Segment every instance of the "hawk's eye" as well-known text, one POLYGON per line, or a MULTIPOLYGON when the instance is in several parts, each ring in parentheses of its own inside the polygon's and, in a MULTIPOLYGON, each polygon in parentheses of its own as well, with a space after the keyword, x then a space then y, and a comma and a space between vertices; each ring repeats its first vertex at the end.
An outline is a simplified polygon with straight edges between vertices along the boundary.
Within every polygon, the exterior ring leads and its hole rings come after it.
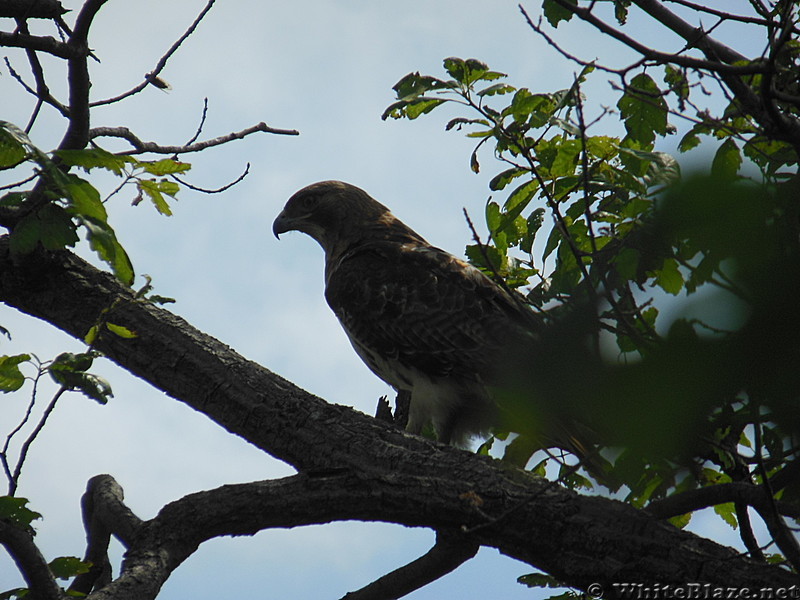
POLYGON ((305 196, 301 199, 301 205, 304 210, 309 212, 315 209, 319 203, 320 199, 320 195, 312 194, 305 196))

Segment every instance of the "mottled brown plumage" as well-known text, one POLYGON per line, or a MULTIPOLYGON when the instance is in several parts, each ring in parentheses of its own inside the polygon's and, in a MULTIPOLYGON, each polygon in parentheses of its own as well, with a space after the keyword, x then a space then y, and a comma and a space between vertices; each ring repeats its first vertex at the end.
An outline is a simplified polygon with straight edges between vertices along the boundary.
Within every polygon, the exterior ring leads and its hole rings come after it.
POLYGON ((308 186, 291 197, 273 225, 275 235, 297 229, 317 240, 325 251, 325 298, 341 323, 357 353, 375 374, 397 390, 411 391, 409 430, 418 433, 430 421, 443 441, 462 445, 470 436, 485 433, 496 421, 496 409, 487 387, 497 383, 498 360, 511 345, 533 337, 534 315, 521 303, 477 269, 429 243, 361 189, 341 182, 327 181, 308 186))

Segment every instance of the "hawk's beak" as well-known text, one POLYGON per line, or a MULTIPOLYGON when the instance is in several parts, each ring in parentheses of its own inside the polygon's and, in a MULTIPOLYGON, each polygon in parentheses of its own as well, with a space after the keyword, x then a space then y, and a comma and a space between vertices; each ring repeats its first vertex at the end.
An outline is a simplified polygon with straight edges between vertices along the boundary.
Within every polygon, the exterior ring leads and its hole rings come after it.
POLYGON ((284 211, 282 211, 275 220, 272 227, 275 237, 279 239, 279 235, 294 229, 292 219, 285 215, 284 211))

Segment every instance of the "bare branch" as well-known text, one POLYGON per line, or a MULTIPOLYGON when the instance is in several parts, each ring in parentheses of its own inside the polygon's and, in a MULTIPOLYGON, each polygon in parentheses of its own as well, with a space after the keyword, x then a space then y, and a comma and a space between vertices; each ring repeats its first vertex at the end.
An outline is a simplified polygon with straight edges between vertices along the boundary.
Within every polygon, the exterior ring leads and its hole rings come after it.
MULTIPOLYGON (((762 487, 740 482, 733 482, 685 491, 650 503, 646 508, 647 512, 658 518, 664 519, 709 507, 730 502, 737 502, 754 507, 760 513, 771 510, 771 503, 769 495, 762 487)), ((794 518, 800 518, 800 506, 788 502, 776 501, 775 506, 780 514, 794 518)))
MULTIPOLYGON (((572 3, 568 0, 552 0, 595 27, 603 33, 621 42, 646 58, 662 64, 671 63, 690 68, 739 75, 759 73, 763 71, 763 66, 756 64, 733 66, 729 63, 740 61, 747 61, 747 58, 708 37, 702 29, 693 27, 684 21, 685 27, 678 27, 685 34, 684 38, 690 45, 713 50, 714 60, 707 60, 689 57, 678 53, 665 53, 651 48, 628 36, 594 15, 591 10, 572 3)), ((650 8, 659 16, 663 16, 662 11, 668 12, 656 2, 649 2, 645 0, 634 0, 635 3, 646 11, 650 8), (660 12, 650 5, 658 5, 660 12)), ((677 27, 670 18, 669 23, 677 27)))
POLYGON ((195 186, 175 175, 171 175, 171 178, 187 188, 196 191, 207 194, 215 194, 224 192, 233 187, 245 179, 245 178, 249 173, 250 167, 250 163, 247 163, 244 171, 234 180, 229 183, 218 188, 211 189, 195 186))
POLYGON ((49 404, 44 411, 37 425, 22 445, 20 451, 18 460, 9 483, 9 494, 13 496, 16 491, 25 461, 31 445, 36 439, 41 432, 53 410, 54 410, 60 397, 67 391, 67 388, 62 386, 56 393, 49 404))
POLYGON ((75 50, 67 44, 59 41, 54 38, 49 36, 45 37, 28 35, 17 33, 0 32, 0 46, 22 48, 45 52, 52 55, 60 58, 69 59, 75 55, 75 50))
POLYGON ((27 84, 22 77, 12 66, 8 58, 4 57, 5 62, 11 76, 22 86, 25 91, 34 96, 39 100, 43 100, 60 112, 65 117, 69 118, 69 109, 49 94, 42 95, 27 84))
POLYGON ((298 130, 290 130, 273 128, 262 122, 258 124, 240 131, 231 133, 211 139, 180 146, 165 146, 152 142, 144 142, 129 129, 125 127, 104 127, 94 128, 89 131, 89 138, 94 139, 100 137, 113 137, 127 140, 135 150, 124 154, 131 154, 149 153, 174 155, 201 151, 212 146, 216 146, 240 139, 257 132, 262 132, 280 135, 299 135, 298 130))
POLYGON ((736 517, 739 525, 740 534, 740 538, 744 544, 753 559, 763 561, 765 558, 753 531, 747 505, 737 501, 735 504, 736 517))
POLYGON ((88 133, 90 124, 89 107, 89 99, 90 79, 88 70, 87 59, 89 55, 88 38, 89 30, 92 22, 97 13, 107 0, 86 0, 77 17, 73 31, 67 43, 75 51, 68 61, 69 105, 69 125, 58 149, 84 149, 89 141, 88 133))
POLYGON ((193 32, 215 3, 215 0, 208 0, 206 5, 194 21, 184 33, 169 49, 160 59, 153 70, 145 75, 144 81, 133 88, 124 93, 114 97, 94 102, 90 105, 91 107, 115 103, 138 93, 147 87, 150 83, 154 81, 165 67, 169 59, 176 52, 180 46, 193 32))
POLYGON ((206 121, 208 110, 208 98, 206 97, 203 101, 203 108, 200 122, 197 129, 195 133, 186 143, 187 146, 197 141, 203 130, 206 121))
POLYGON ((437 533, 436 543, 426 554, 406 565, 380 578, 361 589, 345 595, 341 600, 392 600, 408 594, 446 575, 468 560, 474 557, 480 547, 456 534, 437 533))
POLYGON ((136 534, 141 529, 142 521, 123 503, 124 495, 121 487, 110 475, 98 475, 89 480, 86 491, 82 499, 82 509, 84 525, 87 536, 87 546, 84 561, 92 564, 90 572, 77 576, 68 591, 88 594, 93 590, 107 585, 111 579, 111 568, 108 557, 108 548, 111 534, 117 537, 127 548, 131 545, 136 534))
MULTIPOLYGON (((37 98, 34 110, 25 129, 26 134, 30 132, 44 102, 51 102, 55 100, 51 95, 45 80, 44 71, 35 50, 25 49, 26 53, 32 73, 36 82, 36 90, 35 94, 37 98)), ((21 19, 17 19, 18 30, 25 34, 30 34, 26 21, 21 19)))
POLYGON ((768 20, 761 18, 745 16, 722 11, 687 0, 665 0, 668 2, 686 7, 699 12, 715 16, 723 20, 727 20, 764 26, 768 26, 772 23, 768 20))
POLYGON ((32 593, 32 597, 38 600, 63 600, 61 591, 52 574, 47 563, 34 542, 32 535, 28 532, 12 524, 0 519, 0 542, 6 549, 14 561, 32 593))

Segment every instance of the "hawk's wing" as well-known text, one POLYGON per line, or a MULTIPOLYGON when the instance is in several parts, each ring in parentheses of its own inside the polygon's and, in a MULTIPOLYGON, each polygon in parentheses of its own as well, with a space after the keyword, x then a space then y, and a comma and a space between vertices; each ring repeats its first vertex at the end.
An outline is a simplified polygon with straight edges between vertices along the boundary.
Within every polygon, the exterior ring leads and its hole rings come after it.
POLYGON ((396 387, 404 387, 396 380, 398 373, 385 373, 387 361, 424 373, 433 379, 445 377, 487 383, 501 349, 532 334, 525 321, 534 315, 477 269, 439 249, 424 244, 375 241, 360 244, 344 254, 328 272, 325 298, 343 325, 357 350, 377 374, 396 387))

